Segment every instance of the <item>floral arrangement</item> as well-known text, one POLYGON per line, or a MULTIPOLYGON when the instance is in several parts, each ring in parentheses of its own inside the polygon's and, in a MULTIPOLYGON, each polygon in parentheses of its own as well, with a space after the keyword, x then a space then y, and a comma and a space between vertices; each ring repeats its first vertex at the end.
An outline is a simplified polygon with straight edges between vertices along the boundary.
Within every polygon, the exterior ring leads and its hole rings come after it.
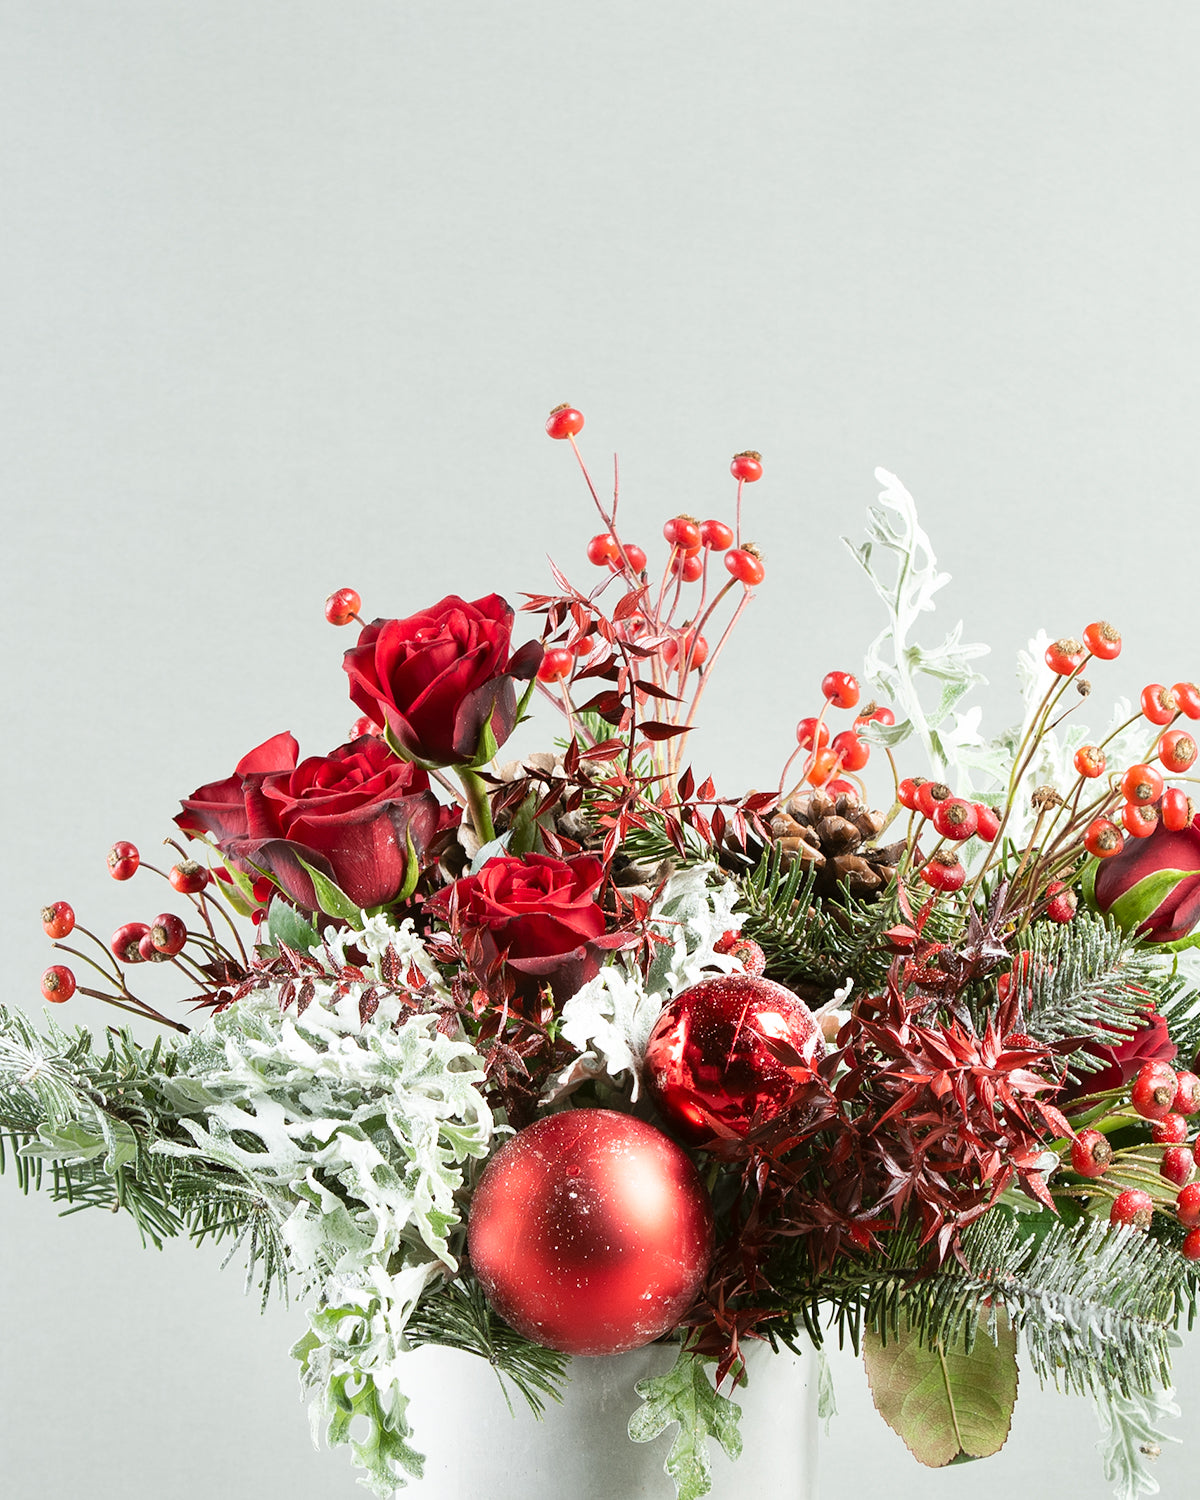
POLYGON ((738 453, 730 521, 670 516, 655 564, 627 536, 578 455, 579 412, 557 407, 546 430, 573 448, 602 526, 588 544, 589 587, 553 570, 553 592, 525 597, 530 639, 514 650, 515 611, 497 594, 364 624, 354 589, 330 595, 326 618, 359 631, 343 663, 358 718, 345 745, 303 760, 291 734, 278 733, 182 801, 169 869, 155 869, 122 841, 107 856, 113 879, 163 875, 176 907, 97 939, 57 900, 41 915, 61 956, 42 979, 48 1002, 85 995, 167 1028, 150 1046, 121 1029, 38 1032, 21 1012, 0 1008, 0 1120, 22 1185, 42 1184, 68 1206, 124 1209, 146 1240, 231 1238, 266 1297, 289 1286, 308 1300, 307 1330, 294 1349, 315 1419, 382 1497, 422 1474, 403 1392, 405 1350, 432 1342, 481 1354, 537 1413, 562 1389, 571 1361, 674 1340, 675 1368, 639 1385, 629 1433, 645 1441, 678 1424, 665 1467, 684 1500, 709 1490, 709 1438, 737 1453, 737 1396, 750 1343, 819 1351, 831 1333, 861 1349, 879 1411, 926 1465, 988 1455, 1004 1444, 1015 1398, 1018 1349, 1038 1377, 1096 1398, 1108 1474, 1125 1497, 1158 1489, 1146 1465, 1162 1437, 1176 1324, 1195 1313, 1200 1214, 1189 1121, 1200 1111, 1200 1000, 1187 966, 1200 914, 1200 820, 1187 793, 1200 688, 1153 685, 1099 737, 1075 724, 1092 669, 1121 650, 1110 624, 1030 646, 1024 723, 989 742, 960 700, 980 680, 958 629, 932 647, 913 635, 944 581, 909 496, 890 474, 857 558, 888 612, 862 674, 828 672, 772 789, 723 793, 691 770, 689 745, 706 685, 766 572, 741 530, 743 491, 763 475, 758 453, 738 453), (537 698, 563 718, 558 746, 505 762, 500 752, 537 698), (174 965, 185 1010, 168 1017, 137 992, 141 963, 174 965))

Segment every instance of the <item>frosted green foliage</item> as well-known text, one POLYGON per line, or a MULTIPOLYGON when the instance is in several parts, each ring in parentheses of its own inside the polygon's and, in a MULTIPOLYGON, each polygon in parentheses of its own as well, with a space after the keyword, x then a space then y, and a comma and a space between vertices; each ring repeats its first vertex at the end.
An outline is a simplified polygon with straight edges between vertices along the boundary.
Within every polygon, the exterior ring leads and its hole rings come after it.
POLYGON ((708 1443, 710 1438, 717 1440, 732 1460, 741 1456, 740 1406, 717 1393, 708 1376, 705 1360, 681 1347, 675 1365, 666 1374, 639 1381, 635 1388, 644 1403, 631 1417, 628 1429, 631 1440, 644 1443, 661 1435, 673 1422, 679 1426, 664 1467, 675 1483, 677 1500, 697 1500, 711 1491, 711 1461, 708 1443))
POLYGON ((726 931, 740 928, 742 917, 732 912, 741 892, 711 865, 694 865, 672 875, 654 908, 650 926, 663 940, 656 950, 645 982, 636 967, 619 956, 566 1002, 563 1008, 561 1034, 580 1054, 548 1085, 547 1100, 555 1099, 589 1078, 631 1079, 632 1099, 638 1098, 640 1069, 649 1035, 665 1002, 712 972, 732 973, 742 968, 736 959, 715 952, 714 945, 726 931))
POLYGON ((994 779, 993 756, 979 734, 980 709, 976 707, 964 715, 956 707, 970 689, 986 680, 969 664, 989 650, 986 645, 962 643, 962 622, 938 645, 919 645, 913 638, 920 614, 935 609, 934 596, 950 579, 939 571, 929 538, 918 523, 914 499, 895 476, 880 467, 874 475, 884 487, 879 498, 895 519, 876 506, 869 509, 868 540, 857 548, 843 537, 887 608, 890 620, 868 648, 863 671, 876 694, 895 709, 894 726, 870 725, 863 737, 892 747, 915 735, 921 744, 928 768, 963 794, 970 792, 972 769, 994 779), (929 683, 937 691, 937 701, 926 704, 922 692, 929 693, 929 683))
MULTIPOLYGON (((455 1195, 464 1185, 464 1163, 487 1155, 495 1124, 478 1086, 483 1064, 468 1044, 438 1032, 433 1015, 410 1015, 396 995, 381 994, 377 1010, 365 1024, 359 1018, 359 984, 341 996, 332 979, 314 975, 314 997, 301 1015, 281 1010, 275 992, 249 997, 220 1014, 179 1048, 190 1113, 182 1121, 195 1146, 160 1143, 155 1149, 174 1155, 194 1154, 239 1172, 267 1199, 278 1220, 291 1265, 318 1300, 309 1314, 310 1334, 296 1347, 315 1429, 326 1422, 329 1443, 348 1443, 373 1492, 388 1497, 402 1481, 398 1470, 419 1474, 419 1459, 412 1451, 394 1365, 405 1349, 404 1326, 429 1282, 458 1268, 449 1240, 460 1221, 455 1195), (350 1436, 354 1418, 366 1418, 366 1436, 350 1436)), ((376 918, 354 937, 376 962, 389 947, 428 975, 436 972, 408 924, 398 933, 376 918)), ((327 934, 330 951, 340 966, 342 938, 327 934)))
POLYGON ((1178 1419, 1181 1413, 1170 1389, 1125 1394, 1098 1388, 1092 1396, 1103 1435, 1097 1445, 1103 1457, 1105 1477, 1114 1484, 1116 1500, 1138 1500, 1139 1496, 1159 1493, 1160 1487, 1150 1468, 1165 1441, 1179 1442, 1178 1438, 1164 1433, 1162 1429, 1166 1418, 1178 1419))

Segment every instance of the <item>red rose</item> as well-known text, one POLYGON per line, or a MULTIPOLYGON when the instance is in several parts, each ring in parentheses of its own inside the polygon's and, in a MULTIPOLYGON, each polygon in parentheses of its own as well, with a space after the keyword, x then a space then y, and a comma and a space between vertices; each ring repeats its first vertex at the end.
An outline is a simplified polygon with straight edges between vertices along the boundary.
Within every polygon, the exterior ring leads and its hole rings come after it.
POLYGON ((1155 943, 1191 946, 1187 938, 1200 920, 1200 818, 1180 831, 1171 831, 1160 825, 1145 839, 1128 838, 1122 850, 1089 866, 1084 883, 1085 896, 1099 911, 1110 914, 1122 928, 1155 943))
POLYGON ((362 629, 357 645, 345 653, 344 668, 350 679, 350 698, 361 711, 385 726, 402 753, 427 765, 466 765, 490 758, 491 747, 480 743, 488 724, 497 747, 511 735, 518 709, 514 680, 531 680, 541 659, 542 647, 534 641, 508 657, 514 610, 495 594, 470 602, 451 595, 428 610, 403 620, 376 620, 362 629))
POLYGON ((246 837, 247 828, 243 788, 244 779, 251 775, 289 771, 297 765, 298 745, 292 734, 284 732, 274 736, 244 755, 231 775, 223 780, 202 786, 182 801, 184 811, 173 819, 179 828, 189 835, 210 834, 218 843, 246 837))
POLYGON ((319 906, 312 882, 300 859, 333 881, 359 907, 379 906, 397 897, 409 872, 409 841, 419 857, 458 810, 441 807, 429 789, 428 775, 419 767, 394 755, 381 739, 365 736, 322 757, 308 757, 295 770, 245 778, 243 788, 246 816, 246 836, 234 842, 230 850, 242 860, 271 874, 295 904, 312 911, 319 906))
POLYGON ((559 1006, 600 970, 600 958, 594 942, 606 932, 606 920, 597 898, 605 874, 602 862, 591 855, 562 860, 549 856, 532 854, 522 857, 504 855, 488 860, 477 874, 460 879, 435 897, 432 904, 443 911, 456 905, 456 930, 480 980, 485 983, 500 965, 513 972, 517 1002, 535 1001, 541 984, 549 983, 559 1006))
POLYGON ((1166 1022, 1160 1014, 1152 1013, 1145 1017, 1137 1030, 1109 1044, 1090 1042, 1082 1049, 1106 1064, 1100 1070, 1081 1076, 1080 1083, 1067 1086, 1057 1102, 1126 1086, 1145 1063, 1154 1061, 1173 1062, 1179 1049, 1171 1040, 1166 1022))

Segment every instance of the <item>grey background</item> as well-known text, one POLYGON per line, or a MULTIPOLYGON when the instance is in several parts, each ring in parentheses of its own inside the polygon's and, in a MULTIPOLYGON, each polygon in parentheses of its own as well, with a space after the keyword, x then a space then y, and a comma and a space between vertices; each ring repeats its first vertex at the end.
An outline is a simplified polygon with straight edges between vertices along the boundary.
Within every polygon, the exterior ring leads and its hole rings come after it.
MULTIPOLYGON (((0 2, 0 484, 4 499, 5 998, 39 1012, 40 904, 64 896, 98 932, 161 908, 157 885, 108 881, 103 853, 117 836, 154 849, 181 794, 227 771, 250 744, 290 727, 308 754, 341 742, 352 718, 322 600, 352 582, 372 613, 404 613, 447 592, 538 591, 548 583, 544 554, 587 580, 582 543, 597 528, 567 451, 541 433, 547 409, 567 399, 587 413, 584 447, 600 479, 619 449, 629 534, 651 550, 669 513, 728 514, 730 453, 759 447, 767 476, 747 493, 747 532, 765 548, 769 576, 712 689, 694 760, 727 790, 771 782, 826 669, 856 666, 880 616, 837 536, 858 533, 880 463, 908 483, 952 582, 932 631, 965 617, 968 637, 993 643, 985 723, 995 731, 1014 714, 1013 654, 1040 625, 1057 636, 1106 615, 1126 633, 1126 654, 1097 680, 1098 698, 1195 675, 1198 11, 1189 3, 604 3, 64 3, 0 2)), ((356 1494, 344 1457, 312 1456, 287 1350, 301 1316, 278 1308, 261 1321, 213 1252, 142 1253, 125 1221, 65 1220, 6 1182, 0 1195, 0 1466, 11 1497, 356 1494)), ((891 1496, 1105 1494, 1088 1406, 1024 1389, 1006 1452, 968 1470, 920 1471, 877 1419, 848 1359, 837 1365, 843 1411, 823 1452, 826 1500, 886 1487, 891 1496)), ((1164 1492, 1188 1493, 1195 1443, 1161 1459, 1164 1492)), ((1179 1397, 1192 1416, 1200 1405, 1200 1352, 1179 1358, 1179 1397)), ((59 1018, 101 1025, 109 1014, 83 1000, 59 1018)))

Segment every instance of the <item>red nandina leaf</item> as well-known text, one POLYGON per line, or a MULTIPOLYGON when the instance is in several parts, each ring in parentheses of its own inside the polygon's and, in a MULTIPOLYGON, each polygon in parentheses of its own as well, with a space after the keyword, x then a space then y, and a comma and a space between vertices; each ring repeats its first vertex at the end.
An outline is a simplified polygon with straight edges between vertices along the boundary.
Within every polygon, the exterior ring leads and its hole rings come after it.
POLYGON ((712 800, 715 794, 715 787, 711 777, 707 777, 701 785, 697 797, 702 802, 707 802, 712 800))
POLYGON ((712 830, 715 843, 720 843, 724 839, 727 827, 727 820, 722 809, 718 807, 713 811, 712 824, 712 830))
POLYGON ((678 786, 678 794, 680 799, 685 802, 691 798, 694 787, 694 777, 691 767, 687 767, 679 779, 678 786))
POLYGON ((649 741, 660 741, 689 732, 687 725, 674 725, 658 721, 646 721, 637 726, 638 732, 649 741))
POLYGON ((775 805, 778 800, 776 794, 767 792, 753 792, 741 800, 741 809, 747 813, 757 813, 775 805))
POLYGON ((627 745, 624 740, 617 738, 610 738, 580 753, 580 759, 586 761, 611 761, 623 754, 627 749, 627 745))
POLYGON ((624 715, 625 707, 622 699, 618 693, 610 691, 598 694, 586 703, 579 706, 578 712, 592 712, 611 723, 617 722, 624 715))
POLYGON ((613 612, 613 621, 618 622, 628 619, 639 611, 648 592, 648 586, 644 585, 624 595, 618 602, 613 612))

